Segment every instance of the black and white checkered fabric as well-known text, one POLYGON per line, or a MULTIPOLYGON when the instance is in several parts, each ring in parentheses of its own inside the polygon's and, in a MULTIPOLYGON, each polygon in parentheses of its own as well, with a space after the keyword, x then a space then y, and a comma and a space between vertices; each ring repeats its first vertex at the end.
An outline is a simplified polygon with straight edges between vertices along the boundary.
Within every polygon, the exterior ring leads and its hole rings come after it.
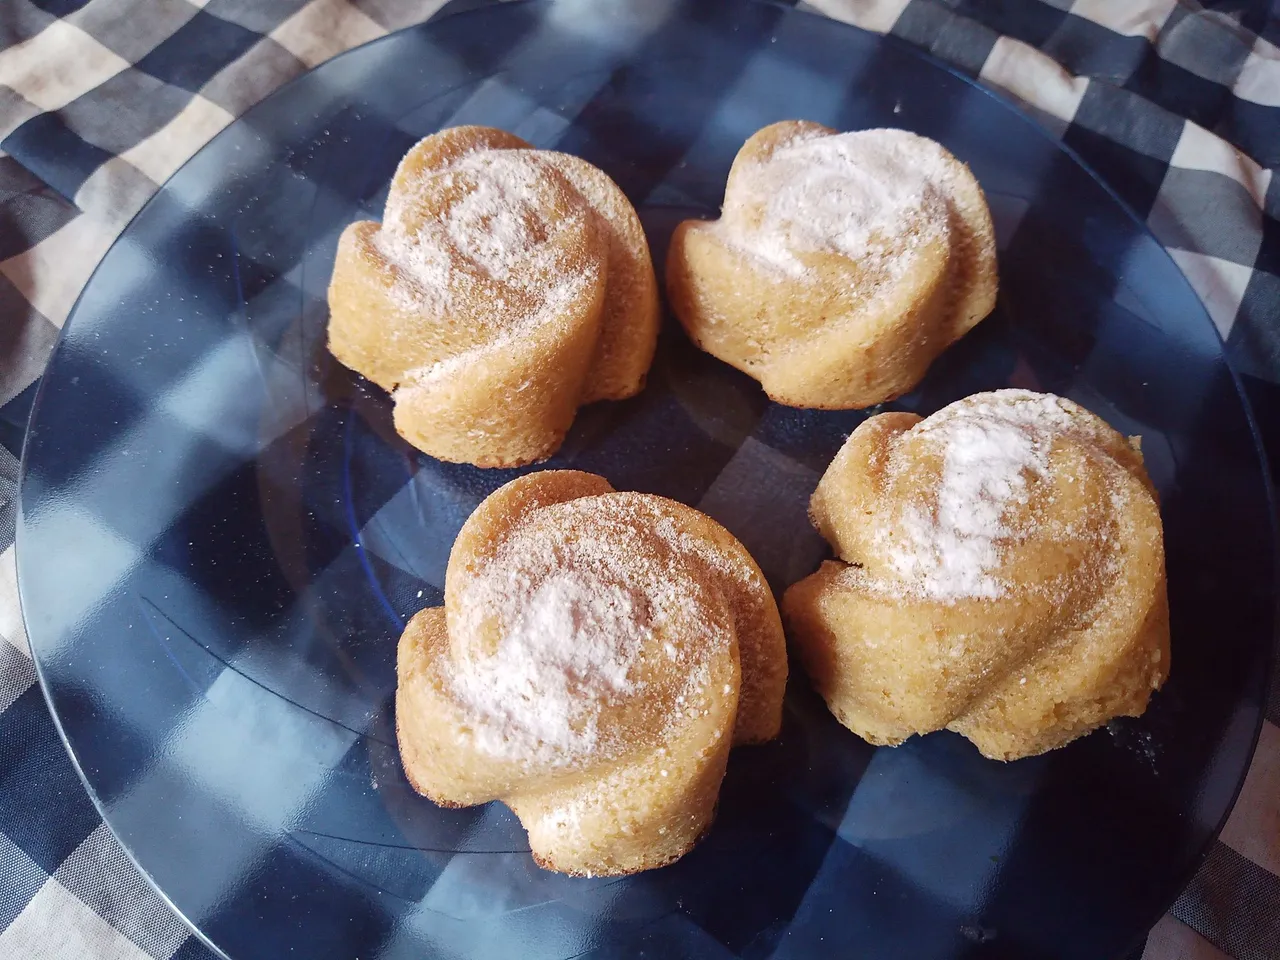
MULTIPOLYGON (((0 8, 0 491, 0 958, 115 960, 210 956, 128 861, 90 804, 60 744, 38 689, 18 605, 13 542, 18 448, 35 383, 81 287, 122 228, 170 175, 230 121, 286 81, 341 51, 437 13, 437 0, 7 0, 0 8)), ((806 8, 910 41, 985 83, 1011 94, 1090 164, 1153 229, 1207 306, 1267 430, 1280 439, 1280 143, 1280 5, 1266 0, 1018 0, 813 0, 806 8)), ((1280 959, 1280 693, 1274 688, 1256 759, 1232 818, 1199 873, 1151 935, 1144 956, 1151 960, 1280 959)), ((457 0, 444 13, 479 4, 457 0)))

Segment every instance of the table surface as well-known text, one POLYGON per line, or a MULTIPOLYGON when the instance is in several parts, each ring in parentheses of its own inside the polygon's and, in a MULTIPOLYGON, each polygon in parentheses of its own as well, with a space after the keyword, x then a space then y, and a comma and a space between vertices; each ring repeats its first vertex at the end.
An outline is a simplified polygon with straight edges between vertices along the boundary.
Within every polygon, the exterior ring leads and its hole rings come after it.
MULTIPOLYGON (((474 7, 487 0, 365 0, 8 0, 0 16, 0 389, 0 730, 0 956, 31 958, 206 958, 212 954, 169 910, 126 858, 88 800, 58 739, 37 686, 17 600, 13 541, 18 451, 36 383, 79 290, 121 229, 169 175, 224 126, 282 83, 339 52, 427 18, 474 7)), ((1280 2, 1117 0, 823 0, 799 6, 904 39, 1014 98, 1095 169, 1148 224, 1204 301, 1259 417, 1264 439, 1280 440, 1280 154, 1280 2)), ((1149 938, 1144 958, 1280 958, 1280 682, 1275 682, 1254 763, 1235 811, 1199 872, 1149 938)))

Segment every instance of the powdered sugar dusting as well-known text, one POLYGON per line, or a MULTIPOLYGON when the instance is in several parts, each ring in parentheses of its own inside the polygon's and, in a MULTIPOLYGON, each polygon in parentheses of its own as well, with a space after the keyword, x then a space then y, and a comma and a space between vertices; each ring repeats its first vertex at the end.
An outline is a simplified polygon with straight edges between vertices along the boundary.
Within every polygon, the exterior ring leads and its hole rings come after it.
POLYGON ((527 261, 555 226, 547 221, 538 204, 538 167, 524 151, 490 151, 471 154, 459 164, 459 169, 476 174, 474 188, 448 210, 443 225, 453 245, 464 256, 469 258, 496 279, 507 279, 519 265, 527 261))
POLYGON ((944 235, 948 228, 947 183, 950 173, 939 147, 903 131, 873 130, 825 136, 803 135, 776 148, 766 160, 743 172, 743 182, 749 184, 748 203, 740 210, 727 204, 725 227, 739 246, 790 276, 801 276, 807 271, 796 252, 827 252, 843 255, 870 269, 904 269, 903 258, 923 237, 944 235))
POLYGON ((943 467, 932 511, 914 503, 901 513, 897 535, 886 543, 889 567, 929 598, 945 601, 967 598, 996 598, 1004 594, 1006 585, 993 574, 1001 561, 1001 542, 1018 533, 1007 526, 1006 517, 1010 507, 1027 502, 1027 479, 1045 474, 1054 432, 1070 426, 1070 417, 1055 397, 1019 391, 1005 391, 979 403, 953 405, 919 426, 918 433, 941 446, 943 467))
POLYGON ((547 185, 548 168, 537 159, 535 151, 478 149, 465 154, 445 169, 426 173, 410 183, 394 186, 387 200, 382 227, 374 236, 374 246, 400 274, 391 287, 392 297, 401 308, 412 312, 447 310, 459 294, 473 293, 473 275, 509 286, 508 295, 490 300, 486 314, 497 324, 525 318, 529 310, 542 310, 553 301, 564 302, 585 283, 583 275, 596 267, 563 263, 554 236, 582 229, 587 212, 549 209, 553 192, 547 185), (434 214, 424 201, 425 197, 448 198, 434 214))
POLYGON ((443 320, 460 306, 468 306, 468 320, 483 322, 490 328, 483 343, 406 372, 394 394, 428 388, 454 376, 463 375, 488 352, 530 335, 533 330, 564 315, 600 279, 600 264, 569 261, 556 237, 583 230, 589 211, 558 209, 556 192, 547 179, 555 174, 531 150, 476 150, 464 155, 443 170, 426 173, 414 181, 396 185, 388 197, 382 226, 372 239, 377 250, 394 269, 389 296, 405 312, 434 314, 443 320))
MULTIPOLYGON (((562 752, 581 753, 595 746, 596 723, 587 706, 634 690, 628 674, 649 631, 638 615, 635 593, 614 584, 597 584, 571 572, 561 572, 528 587, 527 600, 501 638, 493 655, 472 658, 453 675, 454 689, 460 700, 487 720, 477 725, 477 745, 488 754, 504 755, 524 738, 562 752)), ((518 582, 514 585, 516 594, 523 593, 518 582)))
POLYGON ((393 303, 400 309, 409 312, 442 312, 449 309, 453 299, 452 283, 454 272, 448 253, 442 246, 425 241, 419 232, 411 237, 390 228, 384 223, 384 227, 373 234, 372 245, 387 262, 395 267, 388 290, 393 303))
POLYGON ((710 568, 741 583, 753 583, 757 577, 755 569, 749 564, 743 561, 736 552, 727 552, 703 540, 680 530, 670 517, 662 517, 655 525, 655 532, 661 537, 675 550, 696 557, 710 568))
POLYGON ((604 708, 640 693, 644 682, 636 677, 637 666, 648 657, 684 679, 685 689, 698 678, 705 684, 706 672, 697 670, 699 661, 722 647, 723 631, 706 600, 671 564, 680 562, 653 550, 652 538, 643 533, 644 512, 632 509, 629 496, 619 493, 540 508, 538 522, 517 528, 501 546, 498 554, 468 575, 458 594, 459 622, 449 624, 454 654, 449 683, 471 720, 475 746, 489 755, 559 765, 605 748, 599 719, 604 708), (688 636, 690 623, 700 625, 698 645, 676 639, 688 636))

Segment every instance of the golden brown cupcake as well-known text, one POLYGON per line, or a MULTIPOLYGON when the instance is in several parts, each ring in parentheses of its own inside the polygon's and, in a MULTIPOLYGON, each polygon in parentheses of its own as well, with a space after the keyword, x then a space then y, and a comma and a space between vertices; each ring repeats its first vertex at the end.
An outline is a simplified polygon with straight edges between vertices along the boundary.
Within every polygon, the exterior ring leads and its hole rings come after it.
POLYGON ((903 130, 881 129, 844 133, 807 121, 783 121, 758 130, 743 146, 731 167, 720 220, 683 222, 674 233, 666 266, 667 289, 674 312, 697 346, 757 379, 771 398, 789 406, 839 409, 868 407, 907 392, 919 382, 935 357, 992 311, 997 283, 993 225, 982 191, 967 167, 936 142, 903 130))
POLYGON ((822 478, 811 502, 811 518, 839 557, 787 590, 783 609, 806 671, 840 722, 871 743, 895 745, 911 736, 946 728, 967 736, 986 756, 1007 761, 1052 750, 1121 715, 1139 716, 1171 667, 1162 527, 1157 499, 1137 448, 1088 411, 1067 400, 1017 389, 970 396, 923 420, 911 413, 887 413, 868 419, 855 430, 822 478))
POLYGON ((787 667, 781 624, 771 592, 747 550, 717 523, 687 506, 653 495, 615 492, 603 478, 574 471, 545 471, 513 480, 489 496, 467 520, 450 554, 443 605, 415 615, 400 640, 398 653, 397 730, 403 766, 413 787, 441 805, 466 806, 502 799, 526 826, 534 858, 547 869, 578 875, 627 874, 668 864, 686 853, 710 826, 731 745, 769 740, 778 733, 787 667))
POLYGON ((393 179, 381 224, 367 221, 351 224, 340 237, 330 291, 329 349, 338 360, 393 394, 395 427, 410 443, 438 459, 487 466, 513 466, 544 459, 558 449, 580 405, 602 399, 622 399, 640 391, 653 356, 660 317, 655 281, 644 232, 630 203, 607 174, 574 156, 534 149, 515 135, 491 128, 468 126, 447 129, 422 140, 404 157, 393 179))

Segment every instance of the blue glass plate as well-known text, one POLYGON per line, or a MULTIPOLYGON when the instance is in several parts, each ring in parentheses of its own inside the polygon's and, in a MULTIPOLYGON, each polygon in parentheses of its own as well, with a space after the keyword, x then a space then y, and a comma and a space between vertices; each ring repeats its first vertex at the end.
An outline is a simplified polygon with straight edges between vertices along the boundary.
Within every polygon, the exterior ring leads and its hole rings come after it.
MULTIPOLYGON (((85 782, 114 832, 174 907, 227 957, 277 959, 663 957, 1114 958, 1133 948, 1185 881, 1231 805, 1257 734, 1275 610, 1275 560, 1267 483, 1248 412, 1204 308, 1147 230, 1070 153, 1004 102, 900 44, 769 4, 633 1, 505 4, 445 19, 351 51, 289 85, 222 133, 166 185, 109 252, 77 305, 39 394, 26 449, 19 556, 24 611, 45 692, 85 782), (996 313, 941 359, 902 407, 927 412, 972 392, 1011 384, 1068 395, 1142 440, 1165 512, 1174 651, 1173 677, 1141 720, 1123 720, 1050 756, 1004 765, 983 760, 965 740, 945 733, 876 751, 836 724, 800 675, 792 678, 781 740, 734 752, 711 835, 677 865, 629 879, 569 879, 536 868, 516 819, 502 806, 443 811, 410 791, 397 761, 392 712, 395 641, 407 616, 439 600, 448 547, 470 509, 513 474, 437 463, 394 435, 388 399, 325 354, 326 288, 338 233, 350 220, 378 216, 396 160, 420 137, 449 124, 488 123, 589 160, 611 173, 640 209, 658 259, 679 219, 715 215, 733 153, 753 130, 781 118, 810 118, 844 129, 896 125, 936 138, 970 164, 988 194, 998 227, 1003 287, 996 313)), ((805 500, 830 457, 864 413, 799 411, 770 404, 753 382, 696 350, 668 322, 647 390, 634 400, 584 409, 554 465, 600 472, 619 488, 665 493, 722 519, 753 551, 777 589, 812 570, 825 550, 804 517, 805 500)))

